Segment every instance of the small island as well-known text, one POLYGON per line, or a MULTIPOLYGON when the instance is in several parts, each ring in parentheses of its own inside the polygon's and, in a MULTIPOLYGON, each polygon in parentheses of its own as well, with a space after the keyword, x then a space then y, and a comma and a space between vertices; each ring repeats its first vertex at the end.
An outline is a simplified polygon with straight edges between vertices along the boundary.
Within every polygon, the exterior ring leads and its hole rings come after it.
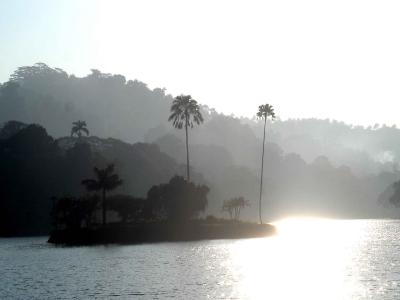
POLYGON ((201 219, 197 216, 204 211, 207 205, 207 195, 210 189, 205 185, 197 185, 179 176, 175 176, 167 183, 153 186, 148 192, 146 199, 138 198, 128 195, 120 194, 106 197, 108 191, 112 190, 122 185, 122 181, 114 171, 114 165, 111 164, 102 169, 94 168, 95 179, 83 179, 82 183, 90 193, 81 197, 67 197, 55 198, 52 213, 54 228, 47 242, 54 244, 68 245, 127 244, 184 241, 211 239, 227 239, 263 237, 274 233, 275 229, 272 225, 243 222, 239 221, 240 213, 243 208, 250 204, 241 196, 224 201, 221 211, 229 213, 230 219, 222 219, 211 216, 201 219), (111 222, 106 221, 111 217, 111 222), (101 192, 101 198, 97 192, 101 192), (102 222, 96 222, 101 218, 102 222))

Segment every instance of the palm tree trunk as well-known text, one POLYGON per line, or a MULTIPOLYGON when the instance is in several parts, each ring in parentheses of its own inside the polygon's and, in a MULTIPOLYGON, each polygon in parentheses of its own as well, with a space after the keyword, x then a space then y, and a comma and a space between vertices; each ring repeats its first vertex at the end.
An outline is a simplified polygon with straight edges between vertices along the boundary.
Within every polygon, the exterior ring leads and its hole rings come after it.
POLYGON ((105 189, 103 189, 102 194, 102 216, 103 226, 105 226, 107 222, 106 221, 106 193, 105 189))
POLYGON ((190 170, 189 163, 189 152, 188 135, 188 129, 187 120, 185 123, 186 142, 186 146, 187 158, 187 181, 190 182, 190 172, 189 168, 190 170))
POLYGON ((262 157, 261 164, 261 173, 260 186, 259 205, 259 216, 260 224, 262 224, 262 215, 261 211, 262 207, 262 199, 263 181, 263 173, 264 159, 265 141, 266 123, 266 121, 267 117, 265 116, 264 130, 263 137, 262 157))

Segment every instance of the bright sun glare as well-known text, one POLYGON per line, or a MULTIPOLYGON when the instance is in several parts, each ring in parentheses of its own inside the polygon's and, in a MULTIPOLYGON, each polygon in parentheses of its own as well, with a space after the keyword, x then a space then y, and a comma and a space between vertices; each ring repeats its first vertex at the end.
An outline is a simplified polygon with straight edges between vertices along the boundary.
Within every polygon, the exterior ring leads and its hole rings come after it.
POLYGON ((363 232, 363 224, 352 221, 346 221, 340 223, 327 219, 307 218, 284 219, 276 223, 278 231, 277 235, 271 238, 255 239, 250 242, 239 241, 234 249, 232 260, 238 272, 245 277, 240 279, 243 297, 253 299, 305 299, 309 300, 318 299, 351 299, 351 295, 362 295, 363 290, 347 275, 350 271, 353 275, 358 270, 349 270, 352 259, 360 254, 360 243, 363 232))

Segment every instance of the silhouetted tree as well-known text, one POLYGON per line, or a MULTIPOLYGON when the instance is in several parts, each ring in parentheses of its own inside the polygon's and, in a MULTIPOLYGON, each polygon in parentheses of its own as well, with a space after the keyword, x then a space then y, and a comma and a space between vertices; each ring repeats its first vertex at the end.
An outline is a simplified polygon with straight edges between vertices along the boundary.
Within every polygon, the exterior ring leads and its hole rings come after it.
POLYGON ((171 221, 182 221, 187 220, 195 216, 206 208, 208 200, 207 199, 207 195, 210 189, 205 185, 195 185, 194 183, 186 181, 183 177, 175 176, 166 184, 162 184, 152 187, 148 192, 147 201, 151 204, 153 212, 152 214, 161 217, 164 215, 171 221))
POLYGON ((0 131, 0 139, 7 139, 19 132, 21 130, 27 127, 27 125, 21 122, 17 121, 8 121, 3 127, 0 131))
POLYGON ((24 155, 26 158, 32 155, 39 156, 44 156, 50 153, 55 154, 58 150, 57 144, 52 137, 48 135, 46 130, 42 127, 35 124, 31 124, 20 130, 13 135, 8 139, 4 143, 10 152, 11 152, 15 155, 24 155))
POLYGON ((263 142, 262 150, 261 171, 260 186, 259 207, 259 218, 261 225, 262 223, 262 214, 261 210, 262 206, 262 198, 263 178, 264 154, 265 150, 265 142, 266 122, 268 117, 270 117, 273 119, 275 118, 275 114, 274 109, 272 105, 266 104, 264 105, 260 105, 257 113, 257 117, 262 119, 263 117, 264 121, 263 142))
POLYGON ((106 225, 106 209, 107 211, 106 202, 106 192, 114 189, 121 185, 122 181, 117 174, 114 173, 114 165, 110 163, 106 168, 102 169, 95 167, 94 172, 96 176, 96 179, 86 179, 81 182, 86 187, 88 191, 101 191, 102 195, 102 213, 103 225, 106 225))
POLYGON ((51 213, 53 219, 53 223, 56 229, 58 229, 63 226, 67 228, 80 228, 82 224, 82 221, 85 221, 86 227, 90 227, 92 222, 94 213, 98 204, 99 200, 97 195, 92 196, 86 196, 78 198, 69 196, 59 198, 53 197, 53 207, 51 213))
POLYGON ((73 203, 76 201, 74 197, 63 197, 59 198, 53 197, 52 199, 53 203, 53 207, 51 213, 51 214, 55 228, 58 229, 63 225, 66 227, 71 227, 71 219, 70 215, 73 207, 73 203))
POLYGON ((227 212, 229 213, 230 219, 239 220, 241 209, 242 209, 247 206, 249 206, 249 201, 244 199, 244 197, 235 197, 237 198, 232 198, 228 200, 225 200, 222 207, 222 211, 227 212))
POLYGON ((174 127, 180 129, 185 128, 186 140, 187 167, 187 180, 190 181, 189 151, 188 138, 188 127, 193 128, 195 123, 199 125, 203 122, 203 117, 200 111, 200 108, 196 100, 192 99, 190 95, 180 95, 175 98, 172 104, 171 109, 171 114, 169 117, 168 121, 172 121, 174 127))
POLYGON ((138 198, 128 195, 119 194, 121 195, 115 195, 108 198, 109 205, 108 208, 113 211, 117 212, 121 219, 122 223, 126 223, 132 220, 139 221, 139 219, 143 219, 143 212, 145 204, 145 200, 141 198, 138 198))
POLYGON ((71 130, 71 136, 75 135, 73 134, 77 135, 78 138, 82 138, 81 137, 84 132, 88 137, 89 133, 89 130, 87 129, 87 125, 85 121, 77 120, 79 121, 73 122, 73 126, 71 130))

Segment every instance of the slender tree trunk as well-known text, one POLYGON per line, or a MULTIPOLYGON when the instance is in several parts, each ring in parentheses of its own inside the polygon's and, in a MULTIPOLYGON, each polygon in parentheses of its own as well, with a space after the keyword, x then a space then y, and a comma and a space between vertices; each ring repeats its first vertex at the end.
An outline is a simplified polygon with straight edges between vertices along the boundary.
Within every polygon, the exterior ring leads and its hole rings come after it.
POLYGON ((264 130, 263 137, 262 157, 261 164, 260 188, 259 201, 259 216, 260 224, 262 224, 262 199, 263 181, 263 173, 264 159, 265 141, 266 124, 267 116, 265 116, 264 130))
POLYGON ((107 222, 106 219, 106 193, 105 189, 103 189, 102 194, 102 216, 103 226, 105 226, 107 222))
POLYGON ((187 158, 187 181, 190 182, 190 172, 189 168, 190 170, 189 163, 189 152, 188 135, 188 129, 187 120, 185 123, 186 142, 186 146, 187 158))

